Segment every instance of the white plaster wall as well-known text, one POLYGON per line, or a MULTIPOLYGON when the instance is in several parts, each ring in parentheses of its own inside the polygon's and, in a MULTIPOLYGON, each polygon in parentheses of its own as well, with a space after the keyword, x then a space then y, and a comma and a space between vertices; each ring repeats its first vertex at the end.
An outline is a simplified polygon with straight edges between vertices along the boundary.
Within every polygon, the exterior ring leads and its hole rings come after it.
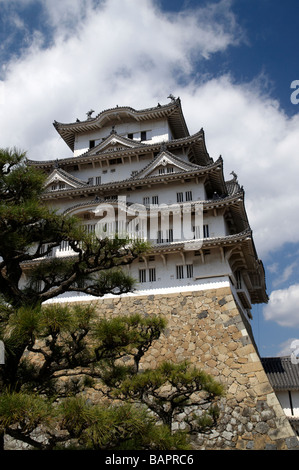
POLYGON ((120 164, 116 164, 102 167, 96 167, 94 168, 91 164, 85 167, 81 167, 80 171, 70 171, 69 173, 82 181, 87 182, 89 178, 94 178, 94 184, 96 184, 96 177, 101 176, 101 184, 107 184, 107 183, 125 180, 131 177, 133 171, 139 171, 145 167, 151 160, 151 156, 150 158, 139 161, 134 161, 130 164, 131 163, 120 164))
MULTIPOLYGON (((138 190, 129 191, 125 189, 119 192, 115 190, 115 196, 121 196, 125 197, 127 203, 144 204, 144 197, 150 197, 150 204, 152 204, 152 197, 158 196, 158 204, 160 205, 177 204, 177 192, 183 192, 184 202, 186 199, 186 191, 192 191, 192 201, 201 201, 205 200, 205 191, 203 183, 189 183, 183 184, 175 182, 163 185, 164 186, 157 185, 138 190)), ((77 198, 73 199, 69 198, 52 199, 48 204, 53 208, 61 212, 78 204, 85 201, 88 205, 88 200, 91 201, 93 197, 85 198, 77 198)), ((225 227, 223 219, 220 215, 219 217, 208 217, 205 223, 210 224, 210 236, 225 235, 225 227)), ((87 210, 82 208, 75 212, 85 211, 87 210)), ((55 196, 54 191, 52 196, 55 196)), ((93 190, 91 187, 91 193, 93 190)))
MULTIPOLYGON (((139 277, 139 269, 143 269, 156 268, 156 281, 149 283, 147 271, 147 282, 142 283, 137 285, 137 289, 162 288, 176 287, 199 284, 213 277, 217 278, 231 275, 231 271, 228 263, 222 260, 220 255, 217 250, 212 250, 211 253, 205 256, 205 263, 200 256, 195 256, 193 251, 185 252, 183 257, 180 253, 160 255, 157 253, 152 261, 147 257, 141 260, 136 260, 130 265, 124 268, 132 276, 138 281, 139 277), (176 265, 183 265, 184 279, 177 279, 176 270, 176 265), (191 278, 187 277, 186 265, 193 264, 193 275, 191 278)), ((55 248, 53 254, 56 257, 70 256, 73 250, 62 250, 55 248)))
MULTIPOLYGON (((160 120, 158 121, 135 122, 119 124, 114 127, 114 129, 119 135, 126 136, 131 133, 136 134, 133 139, 140 140, 140 131, 147 131, 147 143, 161 142, 171 140, 172 136, 167 121, 165 120, 160 120)), ((102 141, 105 138, 109 136, 112 129, 113 128, 108 126, 96 131, 76 136, 74 150, 74 157, 78 156, 86 152, 89 148, 89 140, 95 140, 96 145, 102 141)))
MULTIPOLYGON (((212 289, 217 289, 225 287, 230 287, 230 283, 228 278, 219 277, 196 284, 185 286, 164 288, 154 287, 147 289, 141 290, 143 289, 137 290, 131 293, 118 295, 117 298, 124 298, 134 296, 134 297, 138 296, 151 295, 174 293, 183 292, 191 292, 212 289)), ((70 302, 83 301, 87 301, 96 300, 97 298, 93 296, 89 295, 82 294, 75 292, 69 292, 54 299, 50 299, 44 303, 70 302)), ((115 295, 111 294, 107 294, 102 298, 115 298, 115 295)))
POLYGON ((291 393, 292 404, 293 408, 293 414, 292 411, 288 391, 280 391, 276 392, 279 401, 286 415, 286 416, 290 417, 292 416, 299 417, 299 391, 293 391, 293 390, 289 393, 291 393))
MULTIPOLYGON (((217 250, 213 251, 205 257, 205 263, 200 256, 195 256, 193 252, 185 252, 183 257, 180 253, 160 255, 155 255, 153 260, 145 259, 141 261, 135 260, 132 264, 122 268, 136 280, 136 293, 140 292, 153 290, 174 289, 180 290, 188 287, 192 290, 197 288, 202 284, 228 281, 230 274, 230 268, 227 262, 223 261, 217 250), (139 269, 147 269, 147 282, 139 283, 139 269), (177 265, 183 265, 184 275, 184 279, 177 279, 176 270, 177 265), (152 282, 149 281, 149 268, 156 268, 156 281, 152 282), (193 264, 193 277, 187 277, 187 270, 186 265, 193 264)), ((55 250, 55 256, 69 256, 71 252, 55 250)), ((73 296, 82 298, 83 294, 73 293, 69 292, 62 297, 71 297, 73 296)), ((26 282, 25 277, 22 281, 23 286, 26 282)))
POLYGON ((139 269, 155 267, 156 269, 156 281, 152 282, 138 283, 138 290, 157 288, 164 288, 188 286, 199 284, 207 281, 207 277, 221 278, 229 273, 230 269, 227 263, 222 261, 219 255, 215 254, 207 255, 206 264, 202 263, 201 257, 193 255, 193 251, 189 253, 185 253, 185 258, 184 260, 180 254, 166 255, 165 260, 163 260, 159 255, 155 255, 155 261, 144 262, 135 261, 127 268, 129 273, 136 279, 139 280, 139 269), (176 265, 184 265, 184 279, 176 279, 176 265), (193 278, 187 278, 186 276, 186 264, 193 264, 193 278))
POLYGON ((146 197, 159 196, 159 204, 177 204, 177 192, 183 192, 184 200, 186 202, 186 191, 192 191, 192 201, 200 201, 205 199, 205 192, 203 184, 189 183, 182 184, 182 183, 175 182, 171 183, 159 185, 154 185, 145 189, 132 191, 123 193, 127 197, 127 201, 137 203, 143 203, 143 198, 146 197))
MULTIPOLYGON (((147 166, 152 160, 151 154, 148 154, 148 158, 145 156, 139 161, 132 159, 131 164, 130 162, 118 164, 108 165, 101 166, 95 162, 95 167, 91 163, 89 164, 81 165, 79 171, 70 170, 69 173, 82 181, 87 182, 90 178, 94 178, 94 185, 96 181, 96 177, 101 176, 101 184, 107 184, 107 183, 125 180, 131 177, 133 172, 138 172, 147 166)), ((151 174, 154 175, 159 176, 159 170, 157 169, 151 174)), ((185 161, 186 157, 182 154, 178 155, 178 157, 185 161)), ((174 172, 177 170, 174 168, 174 172)), ((167 173, 164 174, 167 176, 167 173)))
POLYGON ((299 391, 291 391, 292 399, 294 415, 295 416, 299 417, 299 391))
MULTIPOLYGON (((146 213, 138 210, 139 206, 136 202, 136 206, 130 205, 127 214, 122 213, 122 218, 125 218, 127 223, 130 223, 132 229, 138 224, 141 230, 141 223, 143 233, 142 237, 146 238, 152 242, 156 243, 159 231, 163 232, 162 239, 168 239, 167 232, 171 228, 173 231, 173 241, 191 240, 204 237, 203 226, 208 224, 209 230, 209 237, 220 237, 225 235, 225 228, 222 216, 217 216, 206 218, 206 215, 201 216, 200 209, 198 212, 199 215, 191 216, 189 211, 183 211, 179 214, 173 216, 172 211, 167 209, 166 215, 162 210, 151 210, 147 213, 149 218, 146 220, 146 213), (192 230, 194 226, 199 226, 199 233, 192 230), (161 214, 164 214, 163 220, 161 223, 161 214)), ((88 211, 91 213, 92 219, 89 223, 96 224, 102 222, 108 223, 107 203, 111 209, 109 216, 113 218, 108 222, 113 222, 118 220, 117 204, 113 205, 107 201, 96 206, 89 207, 75 207, 71 213, 79 217, 88 211), (94 211, 97 209, 98 213, 96 216, 94 211)), ((172 204, 163 206, 171 209, 172 204)), ((126 203, 130 202, 130 198, 126 198, 126 203)), ((144 207, 141 200, 141 207, 144 207)), ((163 207, 159 200, 159 205, 163 207)), ((176 203, 173 208, 177 208, 176 203)), ((139 229, 136 226, 136 231, 139 229)), ((115 230, 113 227, 111 230, 115 230)))
POLYGON ((289 398, 288 393, 287 391, 277 391, 276 394, 279 401, 284 411, 287 416, 291 416, 291 410, 289 398))
POLYGON ((208 214, 207 216, 205 213, 204 217, 204 221, 203 223, 208 225, 209 227, 209 238, 223 236, 227 235, 226 230, 227 232, 226 227, 224 219, 222 215, 218 215, 214 216, 208 214))

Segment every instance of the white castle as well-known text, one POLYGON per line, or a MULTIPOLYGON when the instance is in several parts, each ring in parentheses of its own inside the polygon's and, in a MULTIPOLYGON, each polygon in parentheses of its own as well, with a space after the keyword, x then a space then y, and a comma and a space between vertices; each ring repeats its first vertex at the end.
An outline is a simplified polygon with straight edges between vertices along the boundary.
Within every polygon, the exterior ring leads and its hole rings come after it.
MULTIPOLYGON (((267 302, 263 264, 257 256, 244 204, 244 192, 233 171, 231 180, 225 182, 222 157, 214 161, 208 154, 203 129, 190 136, 182 110, 181 101, 170 95, 170 103, 147 109, 137 110, 127 107, 117 107, 100 112, 97 116, 92 117, 93 111, 87 112, 87 120, 68 123, 54 122, 54 127, 73 153, 73 157, 47 161, 30 161, 30 165, 35 165, 48 173, 44 195, 46 203, 60 212, 74 215, 81 219, 88 232, 95 232, 98 236, 101 229, 107 235, 124 231, 131 236, 150 240, 151 250, 126 268, 137 281, 135 294, 189 291, 221 286, 230 286, 237 305, 247 319, 251 318, 252 304, 267 302)), ((71 250, 65 242, 53 251, 52 256, 71 256, 71 250)))

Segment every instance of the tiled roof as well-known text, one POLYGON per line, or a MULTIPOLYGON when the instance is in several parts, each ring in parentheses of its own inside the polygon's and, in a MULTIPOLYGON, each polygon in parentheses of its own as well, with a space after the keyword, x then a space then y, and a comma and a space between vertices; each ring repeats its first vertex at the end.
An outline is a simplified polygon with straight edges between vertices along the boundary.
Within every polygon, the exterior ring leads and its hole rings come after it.
POLYGON ((266 358, 261 358, 262 364, 271 384, 275 390, 284 390, 299 389, 299 364, 293 364, 290 357, 264 357, 266 358))
POLYGON ((58 170, 57 168, 57 172, 58 176, 59 174, 67 180, 77 185, 77 186, 81 186, 85 187, 87 184, 87 183, 76 177, 72 175, 68 172, 60 168, 58 170))
POLYGON ((225 182, 228 194, 232 195, 243 191, 243 189, 239 184, 237 179, 235 178, 231 180, 225 182))
POLYGON ((188 171, 205 169, 207 166, 203 166, 184 161, 180 157, 176 156, 172 153, 167 150, 162 149, 145 167, 138 171, 134 173, 134 175, 130 178, 133 179, 139 178, 144 175, 148 176, 147 172, 152 170, 156 168, 160 164, 162 160, 162 156, 170 159, 170 163, 176 164, 180 166, 181 171, 188 171))
POLYGON ((124 117, 128 120, 129 118, 134 121, 145 121, 158 118, 167 118, 174 135, 177 138, 189 136, 189 133, 181 107, 181 102, 179 98, 175 99, 171 99, 171 103, 164 105, 159 105, 155 107, 139 110, 126 106, 107 109, 101 112, 94 118, 88 117, 88 119, 84 121, 78 121, 71 123, 62 123, 54 121, 53 125, 57 131, 70 148, 74 151, 75 136, 79 133, 84 133, 92 131, 107 125, 107 124, 112 125, 119 122, 119 118, 124 117))
MULTIPOLYGON (((171 152, 184 146, 192 146, 194 153, 194 161, 197 161, 201 165, 208 165, 214 161, 209 155, 206 148, 203 129, 202 129, 194 134, 164 142, 154 142, 148 141, 145 143, 126 138, 117 134, 115 135, 124 142, 130 143, 131 145, 116 152, 98 152, 99 148, 105 141, 93 148, 75 157, 60 158, 58 161, 60 167, 70 165, 72 166, 77 163, 83 163, 92 161, 96 158, 100 159, 115 158, 116 154, 121 155, 134 153, 135 154, 144 153, 145 148, 151 152, 161 152, 161 145, 163 145, 171 152)), ((57 160, 32 160, 28 159, 28 164, 40 167, 41 168, 52 168, 56 161, 57 160)), ((111 134, 106 139, 111 138, 111 134)))
MULTIPOLYGON (((149 182, 158 184, 165 181, 174 181, 179 179, 183 176, 188 177, 210 173, 210 177, 213 179, 213 183, 216 189, 218 186, 220 194, 225 192, 225 184, 219 171, 217 170, 222 169, 222 160, 218 159, 217 161, 203 167, 188 163, 191 169, 172 173, 160 175, 152 175, 141 178, 137 178, 136 176, 131 176, 126 179, 98 185, 87 185, 83 188, 68 189, 55 192, 55 197, 61 196, 63 197, 67 194, 75 194, 74 191, 83 191, 99 190, 104 191, 108 189, 111 190, 117 190, 133 185, 138 185, 145 184, 149 182)), ((43 198, 48 198, 50 193, 46 193, 43 198)))

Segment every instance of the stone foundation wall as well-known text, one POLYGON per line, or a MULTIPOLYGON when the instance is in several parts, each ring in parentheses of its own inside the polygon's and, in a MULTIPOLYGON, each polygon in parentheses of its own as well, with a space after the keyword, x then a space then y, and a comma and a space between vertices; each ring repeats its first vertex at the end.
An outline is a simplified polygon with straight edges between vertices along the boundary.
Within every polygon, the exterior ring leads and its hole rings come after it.
POLYGON ((99 316, 111 316, 136 313, 147 315, 161 315, 167 319, 167 327, 163 335, 154 344, 144 357, 142 367, 156 367, 162 360, 178 361, 187 360, 212 375, 225 386, 226 393, 221 402, 221 414, 219 424, 210 436, 199 435, 196 441, 196 449, 252 449, 256 450, 267 449, 290 449, 298 447, 298 441, 267 378, 256 350, 249 330, 237 307, 229 287, 215 289, 170 294, 142 296, 118 297, 98 301, 99 316))

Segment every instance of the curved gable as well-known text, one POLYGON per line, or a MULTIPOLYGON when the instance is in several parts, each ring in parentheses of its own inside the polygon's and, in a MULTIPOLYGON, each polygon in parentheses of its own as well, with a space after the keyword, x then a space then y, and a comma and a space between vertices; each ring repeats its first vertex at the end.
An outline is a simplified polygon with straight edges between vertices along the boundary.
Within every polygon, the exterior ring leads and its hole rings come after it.
POLYGON ((45 184, 45 191, 54 191, 59 190, 74 189, 83 187, 87 186, 87 183, 69 174, 63 170, 56 167, 51 174, 47 177, 45 184))
POLYGON ((189 171, 193 171, 202 167, 182 160, 176 156, 166 150, 162 150, 151 163, 146 166, 145 168, 134 174, 134 179, 139 178, 144 178, 150 176, 154 176, 158 174, 169 173, 173 173, 189 171))

